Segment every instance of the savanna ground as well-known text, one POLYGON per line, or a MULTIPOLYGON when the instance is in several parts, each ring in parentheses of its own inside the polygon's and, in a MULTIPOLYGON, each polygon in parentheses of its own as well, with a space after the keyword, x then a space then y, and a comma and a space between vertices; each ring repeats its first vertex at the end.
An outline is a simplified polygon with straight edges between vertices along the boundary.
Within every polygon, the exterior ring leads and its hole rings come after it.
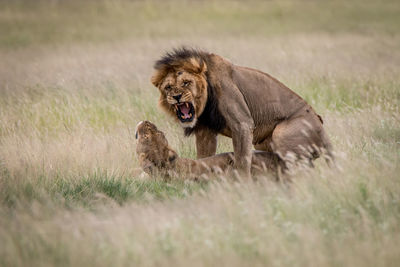
MULTIPOLYGON (((261 266, 400 266, 400 251, 400 5, 397 0, 371 1, 170 1, 26 1, 0 1, 0 265, 5 266, 168 266, 261 266), (175 181, 168 182, 150 180, 138 175, 134 133, 136 122, 149 119, 166 132, 171 144, 182 156, 195 157, 194 139, 183 137, 180 127, 157 108, 158 91, 149 82, 153 63, 164 51, 183 44, 203 48, 226 57, 235 63, 260 69, 273 75, 309 101, 322 116, 336 152, 338 168, 330 170, 322 160, 316 161, 316 169, 297 170, 289 187, 275 183, 267 176, 255 182, 222 181, 205 183, 175 181)), ((231 141, 222 137, 217 151, 232 151, 231 141)))

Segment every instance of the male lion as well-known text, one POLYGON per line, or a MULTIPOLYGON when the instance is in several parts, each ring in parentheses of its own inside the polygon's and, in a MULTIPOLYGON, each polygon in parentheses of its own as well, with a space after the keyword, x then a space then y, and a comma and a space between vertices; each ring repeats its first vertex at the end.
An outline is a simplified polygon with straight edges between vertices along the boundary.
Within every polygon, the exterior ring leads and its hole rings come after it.
POLYGON ((155 63, 155 72, 151 80, 160 92, 159 104, 167 113, 176 118, 184 129, 186 135, 195 134, 196 138, 197 157, 202 158, 215 155, 217 143, 217 134, 221 134, 232 138, 234 151, 234 167, 249 177, 250 173, 252 143, 257 150, 273 152, 277 158, 285 163, 286 169, 289 162, 304 158, 310 163, 324 151, 332 158, 331 145, 327 135, 323 128, 323 122, 321 118, 305 100, 274 78, 269 75, 258 70, 235 65, 220 56, 207 52, 185 48, 180 48, 168 53, 155 63))
MULTIPOLYGON (((140 121, 136 127, 136 140, 137 138, 136 152, 138 156, 140 166, 145 172, 151 176, 155 176, 159 175, 166 179, 172 176, 177 176, 189 179, 197 180, 204 177, 214 174, 226 174, 233 168, 233 153, 225 153, 219 154, 209 157, 196 160, 184 158, 180 158, 176 152, 170 147, 164 133, 157 129, 155 125, 148 121, 140 121)), ((253 151, 251 167, 251 174, 256 175, 261 174, 268 170, 275 170, 277 165, 276 159, 271 152, 259 151, 253 151)))

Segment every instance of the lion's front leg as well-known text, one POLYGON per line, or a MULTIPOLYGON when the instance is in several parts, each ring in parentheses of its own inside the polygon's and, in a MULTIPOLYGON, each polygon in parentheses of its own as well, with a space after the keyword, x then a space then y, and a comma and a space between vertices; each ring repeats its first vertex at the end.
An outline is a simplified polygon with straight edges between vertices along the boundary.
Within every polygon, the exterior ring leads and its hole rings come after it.
POLYGON ((235 161, 234 166, 237 171, 239 171, 239 174, 246 178, 250 178, 251 176, 250 170, 251 166, 252 158, 252 141, 253 133, 252 128, 249 124, 245 123, 240 123, 234 134, 232 136, 234 152, 235 161))
POLYGON ((216 133, 205 128, 204 128, 197 130, 195 134, 196 138, 196 142, 197 156, 198 159, 212 156, 216 154, 217 142, 217 133, 216 133))

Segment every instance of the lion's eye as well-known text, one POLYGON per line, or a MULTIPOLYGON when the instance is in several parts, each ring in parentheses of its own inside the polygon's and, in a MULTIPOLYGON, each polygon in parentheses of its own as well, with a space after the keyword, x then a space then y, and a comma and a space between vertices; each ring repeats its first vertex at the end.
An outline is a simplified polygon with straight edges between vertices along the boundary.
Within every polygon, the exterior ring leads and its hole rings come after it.
POLYGON ((190 85, 190 81, 184 81, 182 85, 183 87, 187 87, 186 86, 190 85))
POLYGON ((169 85, 167 85, 164 89, 168 91, 171 90, 172 87, 169 85))

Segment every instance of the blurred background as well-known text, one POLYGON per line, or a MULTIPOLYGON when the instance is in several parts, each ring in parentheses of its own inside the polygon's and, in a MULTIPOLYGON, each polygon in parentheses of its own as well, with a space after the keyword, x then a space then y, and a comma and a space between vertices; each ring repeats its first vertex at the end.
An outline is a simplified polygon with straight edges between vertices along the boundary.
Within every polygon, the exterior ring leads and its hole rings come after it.
MULTIPOLYGON (((399 266, 400 186, 398 176, 400 163, 400 4, 398 0, 279 0, 260 1, 174 0, 0 0, 0 265, 9 266, 39 265, 43 266, 66 265, 100 266, 142 264, 149 266, 172 265, 209 265, 336 266, 399 266), (154 61, 167 51, 183 45, 202 49, 224 56, 236 64, 259 69, 272 75, 307 100, 322 117, 337 154, 338 170, 328 169, 322 160, 317 160, 315 169, 297 173, 290 191, 276 184, 260 183, 241 185, 151 181, 139 175, 135 149, 134 126, 143 119, 152 121, 165 132, 171 145, 182 156, 195 158, 194 138, 183 138, 182 128, 157 107, 159 91, 150 84, 154 61)), ((219 138, 218 152, 232 151, 231 139, 219 138)))
POLYGON ((78 85, 80 80, 89 83, 143 82, 142 86, 148 86, 152 63, 165 51, 177 46, 186 45, 201 48, 222 54, 236 63, 263 69, 282 79, 291 80, 297 73, 312 74, 317 71, 327 76, 354 71, 358 74, 366 74, 369 65, 378 58, 377 70, 393 68, 399 57, 393 50, 398 48, 397 40, 400 22, 398 1, 392 0, 370 1, 353 0, 349 1, 315 1, 309 0, 265 1, 146 1, 100 0, 96 1, 48 0, 31 1, 27 0, 3 0, 0 4, 0 45, 2 60, 0 82, 7 87, 28 86, 43 83, 59 85, 63 82, 78 85))

